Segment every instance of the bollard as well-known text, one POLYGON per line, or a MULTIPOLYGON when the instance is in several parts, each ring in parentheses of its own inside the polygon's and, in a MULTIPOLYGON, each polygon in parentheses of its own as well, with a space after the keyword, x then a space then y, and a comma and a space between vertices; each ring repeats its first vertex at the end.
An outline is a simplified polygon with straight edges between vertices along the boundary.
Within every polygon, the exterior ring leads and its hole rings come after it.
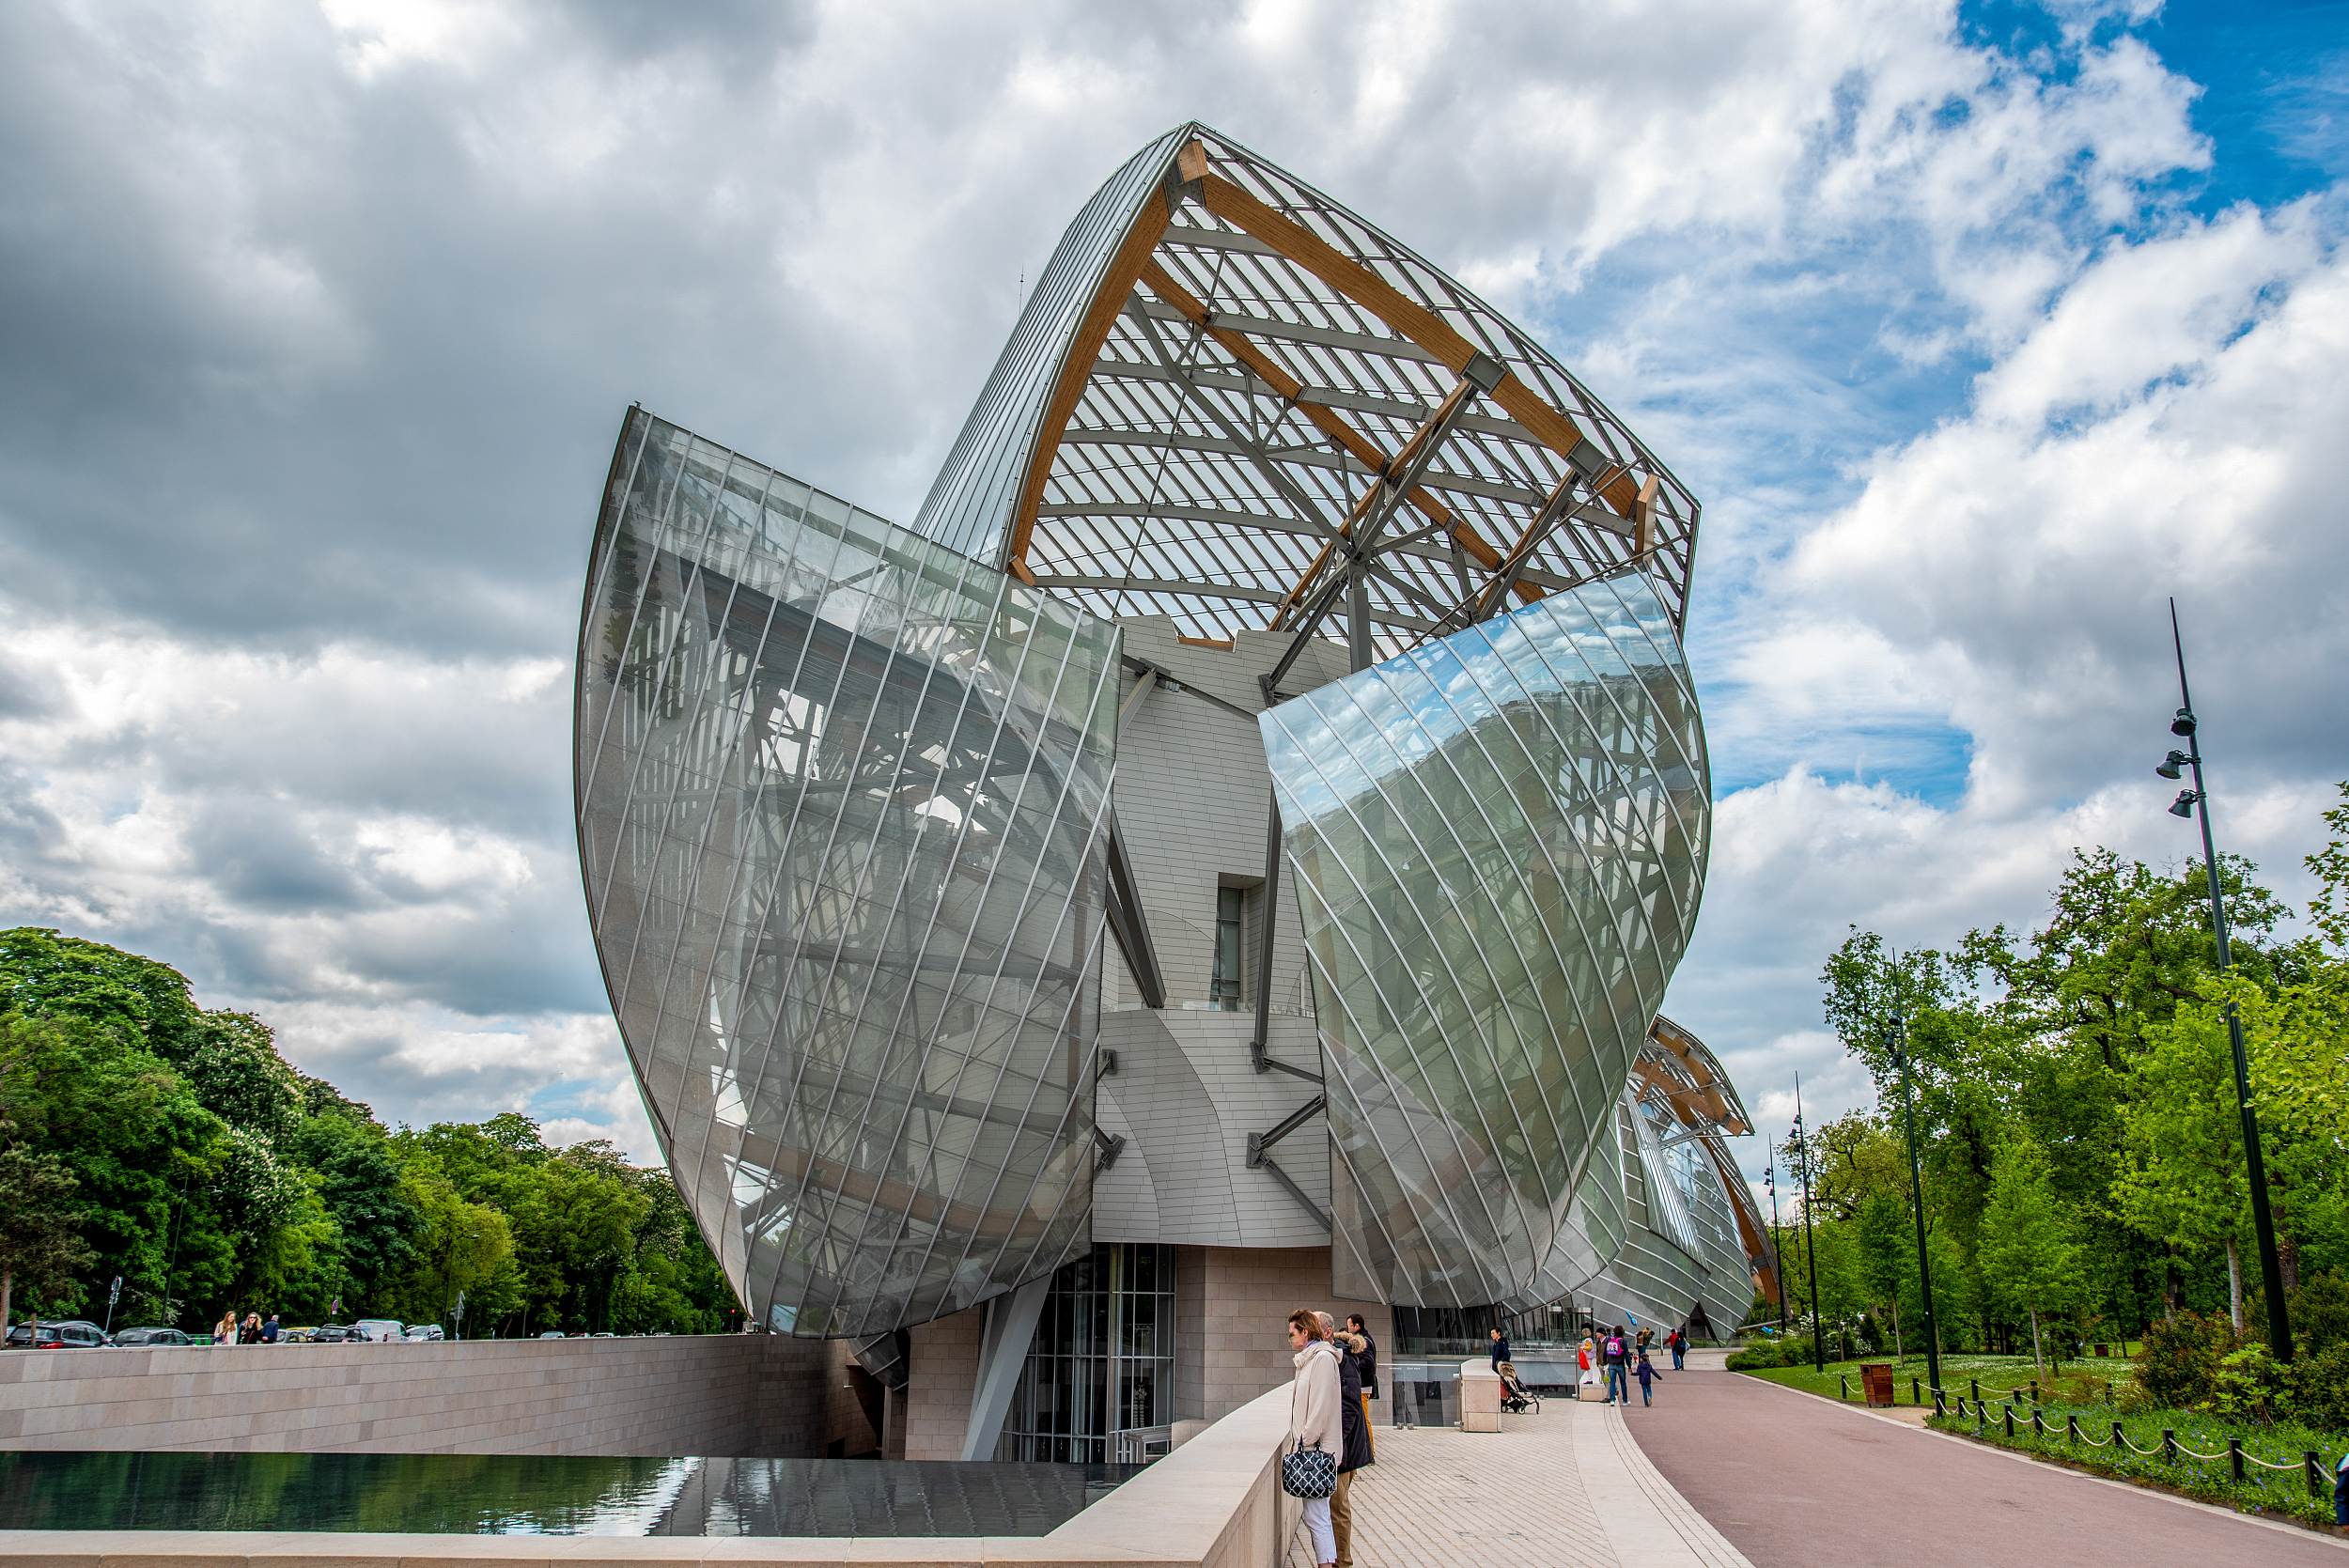
POLYGON ((1921 1380, 1912 1377, 1912 1405, 1922 1405, 1921 1380))
POLYGON ((2175 1464, 2177 1460, 2177 1449, 2173 1429, 2164 1428, 2161 1433, 2162 1442, 2162 1456, 2164 1464, 2175 1464))
POLYGON ((1944 1393, 1937 1386, 1935 1390, 1935 1397, 1934 1404, 1937 1416, 1940 1415, 1945 1413, 1944 1393))
POLYGON ((2009 1403, 2002 1406, 2006 1436, 2011 1440, 2015 1435, 2013 1405, 2009 1403))
POLYGON ((2039 1380, 2034 1377, 2030 1382, 2030 1397, 2034 1407, 2041 1403, 2041 1393, 2039 1380))
POLYGON ((2303 1459, 2305 1477, 2311 1497, 2322 1498, 2326 1490, 2322 1477, 2323 1467, 2319 1453, 2314 1451, 2304 1451, 2303 1459))
POLYGON ((1981 1402, 1981 1390, 1978 1377, 1970 1380, 1971 1386, 1971 1398, 1978 1406, 1981 1402))
POLYGON ((2082 1441, 2077 1413, 2067 1413, 2067 1440, 2076 1445, 2082 1441))
POLYGON ((1839 1373, 1839 1401, 1848 1401, 1848 1391, 1847 1375, 1839 1373))
POLYGON ((2246 1480, 2246 1465, 2240 1437, 2231 1436, 2228 1440, 2228 1450, 2232 1478, 2238 1484, 2246 1480))
POLYGON ((2030 1412, 2032 1434, 2035 1438, 2044 1438, 2046 1432, 2041 1409, 2034 1404, 2030 1412))
POLYGON ((2127 1448, 2122 1422, 2116 1420, 2111 1422, 2112 1441, 2117 1451, 2127 1448))

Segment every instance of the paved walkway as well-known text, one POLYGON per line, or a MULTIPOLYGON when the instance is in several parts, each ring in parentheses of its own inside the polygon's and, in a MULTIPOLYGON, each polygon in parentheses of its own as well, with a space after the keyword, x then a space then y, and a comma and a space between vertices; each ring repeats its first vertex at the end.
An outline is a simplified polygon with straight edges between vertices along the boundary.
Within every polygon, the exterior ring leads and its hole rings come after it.
MULTIPOLYGON (((1504 1417, 1501 1434, 1470 1434, 1449 1428, 1377 1428, 1376 1466, 1358 1473, 1352 1487, 1355 1568, 1751 1568, 1746 1560, 1665 1482, 1626 1430, 1624 1413, 1595 1404, 1552 1400, 1536 1415, 1504 1417)), ((1300 1531, 1288 1555, 1288 1568, 1312 1568, 1312 1553, 1300 1531)))
POLYGON ((2349 1568, 2349 1544, 2286 1525, 2255 1520, 2028 1460, 1765 1382, 1693 1364, 1685 1374, 1666 1374, 1652 1407, 1630 1406, 1624 1421, 1666 1480, 1759 1568, 1837 1568, 1841 1564, 1948 1568, 2153 1568, 2157 1565, 2349 1568))

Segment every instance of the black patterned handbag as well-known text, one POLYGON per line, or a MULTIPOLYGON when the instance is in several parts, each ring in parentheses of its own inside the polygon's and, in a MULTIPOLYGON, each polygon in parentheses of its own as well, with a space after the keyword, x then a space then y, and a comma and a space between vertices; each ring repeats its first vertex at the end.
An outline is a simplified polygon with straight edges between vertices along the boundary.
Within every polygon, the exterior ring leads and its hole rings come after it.
POLYGON ((1337 1472, 1336 1456, 1323 1451, 1317 1442, 1308 1450, 1300 1438, 1296 1449, 1283 1457, 1281 1464, 1281 1484, 1287 1495, 1308 1500, 1326 1498, 1334 1493, 1337 1472))

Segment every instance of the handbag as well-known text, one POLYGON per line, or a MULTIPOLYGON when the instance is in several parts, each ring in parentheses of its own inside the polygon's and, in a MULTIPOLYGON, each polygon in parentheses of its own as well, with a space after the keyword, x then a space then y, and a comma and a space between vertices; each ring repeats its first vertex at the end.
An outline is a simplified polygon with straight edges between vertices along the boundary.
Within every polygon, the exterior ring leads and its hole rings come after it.
POLYGON ((1308 1450, 1300 1437, 1297 1449, 1282 1457, 1280 1481, 1286 1495, 1308 1500, 1326 1498, 1334 1493, 1336 1479, 1336 1456, 1322 1450, 1317 1442, 1308 1450))

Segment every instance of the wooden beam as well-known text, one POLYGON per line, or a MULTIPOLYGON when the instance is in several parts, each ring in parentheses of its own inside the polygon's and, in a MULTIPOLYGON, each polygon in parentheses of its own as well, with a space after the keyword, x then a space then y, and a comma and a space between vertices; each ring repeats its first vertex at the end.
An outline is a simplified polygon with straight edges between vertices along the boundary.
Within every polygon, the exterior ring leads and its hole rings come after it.
POLYGON ((1631 514, 1634 522, 1636 553, 1642 558, 1652 554, 1657 547, 1656 519, 1657 499, 1660 489, 1660 476, 1650 474, 1641 485, 1637 493, 1631 514))
POLYGON ((1018 496, 1003 558, 1005 569, 1024 581, 1034 582, 1025 561, 1039 505, 1063 433, 1077 406, 1098 355, 1143 266, 1147 264, 1170 220, 1166 203, 1155 197, 1143 200, 1125 239, 1113 256, 1065 355, 1051 396, 1046 405, 1018 496))
MULTIPOLYGON (((1359 460, 1383 475, 1394 459, 1332 410, 1302 396, 1303 385, 1239 332, 1215 327, 1206 303, 1189 292, 1153 258, 1140 270, 1139 280, 1206 334, 1213 341, 1359 460)), ((1425 518, 1446 530, 1462 550, 1488 571, 1498 570, 1503 557, 1470 523, 1457 518, 1423 488, 1414 486, 1407 498, 1425 518)), ((1283 613, 1325 567, 1331 549, 1328 544, 1281 607, 1283 613)), ((1539 584, 1521 582, 1514 589, 1528 603, 1544 596, 1539 584)))
MULTIPOLYGON (((1477 347, 1432 312, 1302 225, 1206 167, 1203 156, 1200 175, 1202 205, 1378 316, 1392 330, 1433 354, 1455 373, 1463 373, 1477 347)), ((1572 419, 1553 408, 1511 372, 1491 393, 1492 399, 1563 458, 1569 457, 1584 438, 1572 419)), ((1629 496, 1618 503, 1610 492, 1610 503, 1627 514, 1629 496)))

